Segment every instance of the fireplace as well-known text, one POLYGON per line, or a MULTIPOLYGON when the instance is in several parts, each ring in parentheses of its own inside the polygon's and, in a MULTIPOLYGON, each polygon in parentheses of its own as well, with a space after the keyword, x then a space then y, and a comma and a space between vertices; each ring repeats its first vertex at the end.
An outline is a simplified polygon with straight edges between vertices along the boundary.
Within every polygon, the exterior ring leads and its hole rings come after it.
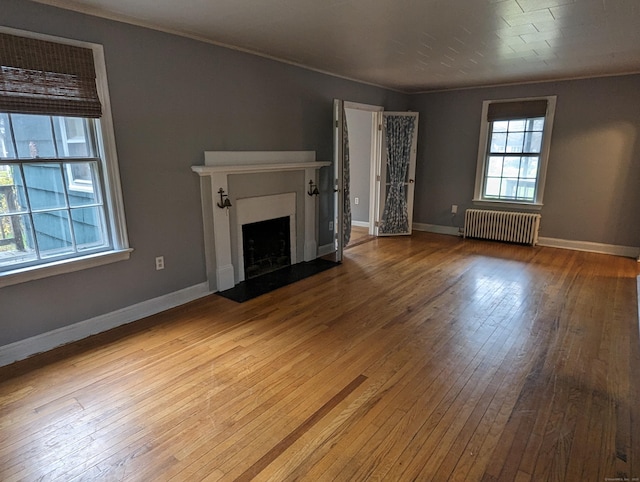
MULTIPOLYGON (((254 275, 254 268, 249 269, 250 273, 245 270, 244 225, 280 218, 288 218, 288 238, 289 264, 293 265, 302 261, 311 261, 317 257, 317 226, 316 222, 317 196, 307 195, 308 181, 317 182, 316 176, 317 170, 330 165, 330 161, 315 161, 315 151, 240 151, 232 152, 212 151, 205 153, 205 165, 191 167, 201 178, 201 187, 207 275, 212 292, 226 290, 254 275), (220 204, 220 191, 228 196, 229 205, 220 204)), ((269 264, 264 259, 262 264, 269 264)), ((278 238, 278 246, 282 240, 278 238)))
POLYGON ((290 226, 290 220, 288 216, 242 225, 244 271, 246 279, 251 279, 291 265, 290 226))

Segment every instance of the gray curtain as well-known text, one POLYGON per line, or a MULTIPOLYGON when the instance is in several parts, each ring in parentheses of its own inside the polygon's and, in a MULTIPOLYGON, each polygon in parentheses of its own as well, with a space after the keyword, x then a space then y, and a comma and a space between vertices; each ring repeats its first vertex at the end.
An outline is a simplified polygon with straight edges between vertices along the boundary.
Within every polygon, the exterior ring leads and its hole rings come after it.
POLYGON ((415 126, 415 116, 385 116, 384 121, 386 136, 387 172, 388 185, 385 206, 379 231, 383 234, 400 234, 409 232, 408 219, 408 208, 406 198, 406 182, 411 153, 411 148, 415 126))
POLYGON ((343 109, 343 156, 344 160, 343 169, 343 197, 344 205, 343 228, 343 247, 347 246, 350 240, 352 217, 350 197, 350 172, 349 149, 347 118, 346 113, 343 109))

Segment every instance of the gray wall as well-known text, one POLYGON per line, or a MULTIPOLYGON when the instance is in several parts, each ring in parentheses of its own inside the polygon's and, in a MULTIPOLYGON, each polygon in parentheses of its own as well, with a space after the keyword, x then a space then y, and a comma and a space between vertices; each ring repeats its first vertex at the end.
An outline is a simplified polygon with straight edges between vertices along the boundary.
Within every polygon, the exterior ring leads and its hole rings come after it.
MULTIPOLYGON (((203 164, 203 152, 207 150, 315 150, 319 160, 330 160, 332 155, 332 98, 385 106, 389 109, 407 109, 408 97, 394 92, 345 80, 208 44, 125 24, 88 16, 22 0, 2 0, 2 22, 5 26, 97 43, 104 45, 130 244, 135 249, 130 260, 96 268, 7 287, 0 289, 0 346, 72 324, 206 281, 203 226, 198 177, 189 166, 203 164), (155 272, 154 257, 165 256, 166 270, 155 272)), ((320 227, 327 227, 332 212, 330 168, 323 168, 320 173, 320 227)), ((331 233, 321 228, 319 245, 330 243, 331 233)))
POLYGON ((354 109, 345 109, 347 121, 349 141, 350 181, 350 194, 352 214, 352 221, 369 222, 369 215, 371 156, 372 128, 373 112, 354 109), (354 198, 359 197, 359 204, 355 205, 354 198))
POLYGON ((420 112, 420 117, 414 223, 463 226, 464 209, 472 207, 482 104, 482 100, 549 95, 558 95, 548 168, 540 235, 553 238, 636 247, 640 246, 640 226, 638 215, 640 211, 640 75, 626 76, 492 88, 483 88, 416 95, 411 98, 410 108, 420 112), (459 213, 452 222, 450 213, 452 204, 459 204, 459 213))

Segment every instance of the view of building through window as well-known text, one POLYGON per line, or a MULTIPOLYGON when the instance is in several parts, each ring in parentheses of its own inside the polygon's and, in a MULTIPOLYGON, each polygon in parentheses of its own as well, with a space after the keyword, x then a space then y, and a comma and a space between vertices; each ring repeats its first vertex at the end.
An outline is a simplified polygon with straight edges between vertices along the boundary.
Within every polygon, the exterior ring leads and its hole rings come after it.
POLYGON ((51 260, 60 259, 95 250, 104 250, 110 246, 100 181, 100 160, 97 154, 96 121, 91 119, 40 115, 0 113, 0 271, 51 260))

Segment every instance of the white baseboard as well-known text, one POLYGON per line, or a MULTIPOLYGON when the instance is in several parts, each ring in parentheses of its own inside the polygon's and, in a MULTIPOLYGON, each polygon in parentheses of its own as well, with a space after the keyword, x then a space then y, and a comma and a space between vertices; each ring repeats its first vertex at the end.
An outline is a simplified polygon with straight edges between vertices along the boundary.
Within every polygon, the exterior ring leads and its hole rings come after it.
POLYGON ((0 347, 0 367, 28 357, 87 337, 143 318, 192 301, 210 294, 209 286, 207 282, 171 293, 118 310, 29 338, 0 347))
POLYGON ((459 235, 459 228, 454 226, 448 226, 428 224, 418 223, 413 223, 412 228, 417 231, 431 232, 438 234, 443 234, 457 236, 459 235))
POLYGON ((337 250, 336 249, 333 243, 332 243, 324 245, 318 247, 318 257, 321 257, 335 252, 337 250))
POLYGON ((627 257, 634 258, 638 258, 640 254, 640 248, 627 246, 613 245, 592 242, 568 240, 555 238, 543 237, 538 237, 538 244, 540 246, 551 247, 576 250, 627 257))
POLYGON ((355 221, 352 220, 351 224, 352 226, 363 227, 369 227, 369 222, 355 221))
MULTIPOLYGON (((552 247, 613 255, 625 257, 636 258, 640 263, 640 247, 635 247, 623 246, 581 241, 568 240, 546 237, 538 237, 538 246, 552 247)), ((413 230, 420 231, 459 236, 459 228, 455 227, 420 223, 413 223, 413 230)))

